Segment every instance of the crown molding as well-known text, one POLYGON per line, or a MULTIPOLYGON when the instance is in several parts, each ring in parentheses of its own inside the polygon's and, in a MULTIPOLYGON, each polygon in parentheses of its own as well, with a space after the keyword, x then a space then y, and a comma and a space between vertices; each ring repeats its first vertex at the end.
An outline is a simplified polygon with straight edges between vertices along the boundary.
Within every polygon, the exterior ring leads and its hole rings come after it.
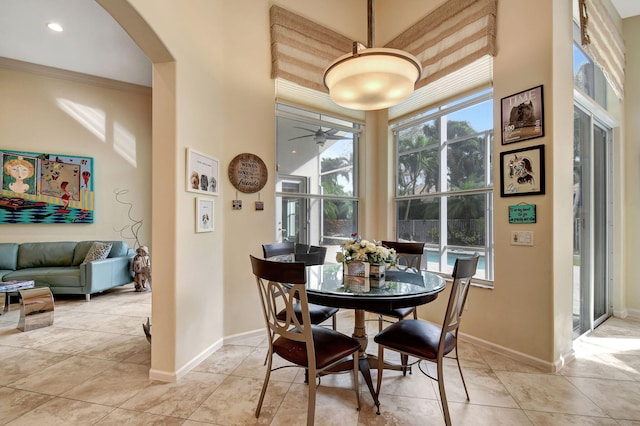
POLYGON ((0 57, 0 68, 40 75, 52 78, 60 79, 116 90, 126 91, 151 96, 152 92, 152 88, 146 86, 134 84, 86 74, 22 61, 12 59, 3 57, 0 57))

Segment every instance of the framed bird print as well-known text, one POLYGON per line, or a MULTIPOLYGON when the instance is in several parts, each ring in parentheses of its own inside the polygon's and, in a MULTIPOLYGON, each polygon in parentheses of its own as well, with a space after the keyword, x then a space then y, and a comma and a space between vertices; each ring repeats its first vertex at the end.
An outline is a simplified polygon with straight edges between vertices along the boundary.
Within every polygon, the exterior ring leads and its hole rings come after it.
POLYGON ((512 196, 545 194, 544 145, 536 146, 503 152, 500 155, 500 188, 502 197, 512 196))

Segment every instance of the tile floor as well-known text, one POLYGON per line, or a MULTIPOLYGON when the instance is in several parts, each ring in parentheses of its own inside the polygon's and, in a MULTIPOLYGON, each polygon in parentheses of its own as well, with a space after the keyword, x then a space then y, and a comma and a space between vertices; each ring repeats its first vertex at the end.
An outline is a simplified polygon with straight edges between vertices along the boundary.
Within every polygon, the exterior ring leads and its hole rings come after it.
MULTIPOLYGON (((306 389, 300 369, 283 369, 273 373, 260 418, 256 420, 253 414, 264 375, 265 338, 255 338, 224 347, 204 361, 176 384, 149 380, 150 346, 144 336, 141 325, 151 313, 151 293, 134 293, 131 285, 92 298, 89 304, 82 298, 57 298, 54 326, 25 332, 16 329, 20 306, 14 303, 10 312, 0 317, 0 425, 233 425, 302 425, 306 418, 306 389)), ((445 370, 453 425, 640 425, 640 322, 613 318, 576 344, 577 358, 558 374, 547 374, 527 365, 464 342, 460 344, 462 362, 471 400, 466 403, 457 372, 452 364, 445 370)), ((406 378, 395 372, 385 372, 381 398, 381 416, 376 415, 372 400, 365 386, 361 385, 361 411, 356 411, 350 374, 324 376, 317 397, 316 425, 443 425, 436 384, 419 373, 414 366, 414 373, 406 378)), ((353 322, 349 311, 341 311, 338 320, 340 329, 350 333, 353 322)), ((369 335, 374 336, 378 323, 371 321, 369 335)))

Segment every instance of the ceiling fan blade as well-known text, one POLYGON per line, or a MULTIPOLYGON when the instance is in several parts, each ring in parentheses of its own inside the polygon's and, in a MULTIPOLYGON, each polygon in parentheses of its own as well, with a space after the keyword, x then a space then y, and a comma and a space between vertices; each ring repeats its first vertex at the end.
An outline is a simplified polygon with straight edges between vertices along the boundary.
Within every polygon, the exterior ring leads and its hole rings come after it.
POLYGON ((314 130, 306 128, 295 126, 292 127, 295 128, 305 130, 312 133, 313 134, 317 133, 316 132, 316 130, 314 130))
POLYGON ((348 137, 341 136, 337 135, 325 135, 325 138, 329 140, 341 140, 348 139, 348 137))
POLYGON ((324 132, 326 136, 330 135, 334 135, 340 131, 337 129, 328 129, 328 130, 324 132))
POLYGON ((312 137, 316 137, 315 136, 314 134, 309 134, 311 135, 306 135, 292 138, 288 139, 290 141, 300 139, 312 137))

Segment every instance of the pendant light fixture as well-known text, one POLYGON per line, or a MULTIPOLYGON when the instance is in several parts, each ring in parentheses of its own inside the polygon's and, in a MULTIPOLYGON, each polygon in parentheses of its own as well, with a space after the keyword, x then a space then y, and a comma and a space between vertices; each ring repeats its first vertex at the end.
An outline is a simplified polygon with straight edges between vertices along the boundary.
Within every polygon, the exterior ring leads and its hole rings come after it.
POLYGON ((374 0, 368 0, 368 47, 364 47, 361 43, 354 42, 352 52, 338 58, 325 70, 323 80, 325 86, 329 91, 329 95, 336 104, 347 108, 359 110, 376 110, 390 107, 398 104, 406 99, 413 93, 416 82, 420 79, 422 70, 420 63, 416 57, 402 50, 387 48, 374 48, 374 0))

